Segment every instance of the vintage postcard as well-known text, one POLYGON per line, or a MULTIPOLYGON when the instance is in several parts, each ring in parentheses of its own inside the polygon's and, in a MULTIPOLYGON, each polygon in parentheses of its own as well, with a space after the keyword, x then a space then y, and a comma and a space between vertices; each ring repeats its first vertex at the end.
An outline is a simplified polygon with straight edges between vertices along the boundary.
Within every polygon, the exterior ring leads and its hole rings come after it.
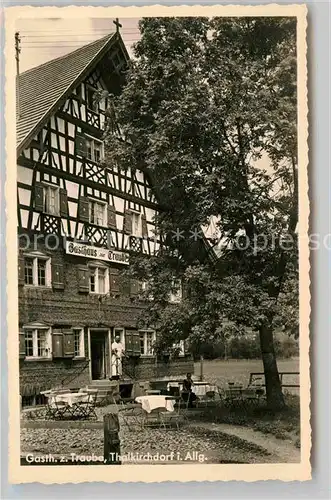
POLYGON ((15 7, 6 9, 6 193, 8 272, 8 342, 10 426, 10 482, 75 483, 90 481, 126 481, 310 480, 310 444, 309 316, 308 159, 306 9, 305 5, 259 6, 102 8, 98 7, 15 7))

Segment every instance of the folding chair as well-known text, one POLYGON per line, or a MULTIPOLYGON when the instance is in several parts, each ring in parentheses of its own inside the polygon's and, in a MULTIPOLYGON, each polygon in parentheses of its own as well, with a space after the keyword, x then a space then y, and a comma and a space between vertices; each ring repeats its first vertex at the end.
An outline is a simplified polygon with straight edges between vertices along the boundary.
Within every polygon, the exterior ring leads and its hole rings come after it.
POLYGON ((142 423, 143 428, 146 427, 160 427, 161 423, 161 419, 160 415, 163 409, 161 408, 157 408, 152 410, 152 411, 148 413, 147 411, 143 410, 142 409, 143 414, 142 423))
POLYGON ((245 401, 243 395, 243 386, 241 385, 235 385, 229 384, 228 389, 225 390, 225 396, 224 400, 225 406, 230 407, 234 407, 245 406, 245 401))
MULTIPOLYGON (((179 426, 181 422, 184 422, 185 418, 184 413, 180 411, 180 404, 175 407, 173 412, 167 411, 161 411, 160 414, 160 423, 165 429, 167 426, 172 427, 174 423, 175 424, 177 428, 177 430, 179 430, 179 426)), ((166 397, 166 400, 172 400, 172 401, 176 398, 172 397, 166 397)))
POLYGON ((80 418, 88 419, 90 418, 97 419, 97 416, 95 410, 98 393, 98 391, 93 389, 89 389, 83 392, 87 392, 87 396, 86 401, 76 402, 73 407, 71 412, 73 417, 80 418))

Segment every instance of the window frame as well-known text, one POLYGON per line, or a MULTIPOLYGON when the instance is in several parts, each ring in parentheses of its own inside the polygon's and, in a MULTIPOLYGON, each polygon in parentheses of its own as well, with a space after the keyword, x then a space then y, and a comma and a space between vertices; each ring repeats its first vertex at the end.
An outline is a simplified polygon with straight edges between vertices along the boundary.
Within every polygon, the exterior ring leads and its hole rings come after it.
POLYGON ((98 113, 99 109, 99 105, 98 104, 93 98, 97 91, 92 85, 86 84, 85 93, 86 91, 85 101, 86 99, 86 106, 88 110, 94 112, 94 113, 98 113), (89 101, 89 93, 93 93, 92 101, 92 105, 90 106, 91 103, 89 101))
POLYGON ((94 295, 99 295, 103 296, 108 294, 110 290, 109 283, 109 267, 105 265, 103 265, 99 263, 89 263, 88 266, 89 273, 91 273, 91 270, 95 270, 95 291, 91 291, 90 274, 89 275, 89 294, 94 295), (105 288, 104 292, 101 293, 99 290, 99 269, 101 269, 106 272, 105 273, 105 288))
POLYGON ((95 163, 100 163, 103 161, 104 157, 104 144, 101 140, 87 134, 85 134, 86 148, 86 158, 88 161, 92 161, 95 163), (95 144, 98 144, 100 147, 100 158, 98 161, 95 157, 95 144), (91 158, 88 157, 87 152, 88 146, 88 142, 91 143, 91 158))
POLYGON ((25 354, 26 352, 26 335, 28 332, 32 332, 32 345, 33 355, 25 355, 25 360, 29 361, 30 360, 52 360, 52 353, 51 342, 52 344, 51 328, 47 326, 35 325, 27 326, 23 326, 23 330, 25 338, 25 354), (38 332, 42 332, 45 333, 45 348, 47 351, 47 355, 43 356, 38 355, 38 332))
MULTIPOLYGON (((172 303, 181 303, 183 298, 183 292, 182 283, 180 280, 179 286, 176 293, 172 291, 169 293, 169 302, 172 303)), ((175 280, 173 280, 172 287, 175 285, 175 280)))
POLYGON ((139 331, 140 341, 141 343, 141 337, 143 334, 143 341, 144 345, 143 348, 144 352, 141 352, 141 356, 144 357, 154 357, 155 355, 154 350, 153 348, 151 352, 147 352, 147 347, 148 347, 147 343, 147 339, 148 335, 152 335, 152 341, 151 339, 152 344, 154 344, 156 340, 156 331, 151 329, 143 330, 145 329, 140 329, 139 331))
POLYGON ((89 223, 100 227, 107 227, 107 204, 105 201, 90 197, 88 197, 89 203, 89 223), (102 224, 99 224, 94 221, 92 223, 91 218, 91 207, 92 203, 95 204, 102 206, 103 212, 103 219, 102 224))
POLYGON ((85 357, 85 347, 84 328, 82 327, 73 327, 72 329, 74 337, 74 359, 86 358, 85 357), (79 332, 79 353, 80 354, 76 355, 76 348, 75 350, 76 344, 75 333, 79 332))
POLYGON ((43 181, 42 184, 44 188, 44 204, 43 202, 44 213, 57 217, 61 216, 60 215, 60 188, 57 184, 53 184, 45 181, 43 181), (50 211, 49 208, 49 193, 51 190, 56 192, 55 205, 55 212, 50 211))
POLYGON ((24 254, 24 285, 26 287, 50 288, 52 287, 51 266, 51 257, 44 255, 28 254, 24 254), (45 271, 45 285, 39 284, 38 271, 38 261, 42 260, 46 262, 45 271), (33 283, 26 283, 26 259, 30 259, 33 261, 32 272, 33 283))
POLYGON ((136 210, 129 209, 132 215, 132 235, 133 237, 142 238, 142 214, 136 210), (139 219, 138 220, 138 231, 135 231, 134 228, 134 218, 136 215, 139 219))

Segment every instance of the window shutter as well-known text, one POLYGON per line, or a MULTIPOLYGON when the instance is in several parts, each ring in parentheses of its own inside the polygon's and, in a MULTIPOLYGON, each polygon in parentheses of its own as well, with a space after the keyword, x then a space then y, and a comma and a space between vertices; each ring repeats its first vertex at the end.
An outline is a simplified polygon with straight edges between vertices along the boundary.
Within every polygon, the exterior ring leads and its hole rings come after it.
POLYGON ((141 353, 140 348, 140 336, 139 332, 136 332, 132 333, 132 345, 133 355, 138 356, 140 356, 141 353))
POLYGON ((125 351, 128 356, 133 355, 133 348, 132 339, 132 335, 131 331, 126 331, 125 334, 125 351))
POLYGON ((40 183, 35 183, 34 190, 34 204, 35 210, 39 212, 43 212, 44 210, 44 186, 40 183))
POLYGON ((130 294, 131 296, 135 296, 139 294, 139 288, 140 290, 139 283, 137 280, 131 279, 130 282, 130 294))
POLYGON ((52 263, 52 287, 55 289, 63 290, 64 288, 64 266, 61 264, 56 263, 52 263))
POLYGON ((76 155, 83 156, 81 157, 86 157, 87 155, 86 139, 84 134, 82 133, 77 132, 76 134, 75 143, 75 149, 76 155))
POLYGON ((20 359, 24 359, 26 354, 25 347, 25 335, 24 331, 20 331, 19 334, 19 357, 20 359))
POLYGON ((143 214, 141 218, 142 226, 142 236, 143 238, 148 237, 148 232, 146 216, 143 214))
POLYGON ((68 358, 70 358, 74 357, 74 335, 72 331, 73 330, 67 329, 69 330, 63 330, 63 357, 68 358))
POLYGON ((53 358, 62 358, 63 356, 63 333, 61 332, 53 332, 52 337, 52 352, 53 358))
POLYGON ((78 291, 82 293, 88 293, 89 291, 89 277, 88 268, 85 266, 79 266, 78 269, 78 291))
POLYGON ((125 234, 131 235, 132 233, 132 215, 131 211, 127 210, 125 210, 124 213, 123 230, 125 234))
POLYGON ((120 286, 119 273, 117 269, 110 269, 109 271, 110 289, 111 292, 119 292, 120 290, 120 286))
POLYGON ((23 286, 25 283, 25 264, 24 257, 19 257, 18 260, 18 284, 19 286, 23 286))
POLYGON ((85 222, 89 222, 89 201, 87 197, 80 197, 79 200, 79 205, 78 209, 80 221, 81 220, 85 222))
POLYGON ((65 217, 66 217, 69 215, 68 208, 68 199, 67 190, 62 188, 61 187, 59 191, 60 205, 60 216, 65 217))
POLYGON ((116 222, 116 211, 114 206, 110 205, 108 205, 107 208, 107 222, 108 228, 116 230, 117 227, 116 222))

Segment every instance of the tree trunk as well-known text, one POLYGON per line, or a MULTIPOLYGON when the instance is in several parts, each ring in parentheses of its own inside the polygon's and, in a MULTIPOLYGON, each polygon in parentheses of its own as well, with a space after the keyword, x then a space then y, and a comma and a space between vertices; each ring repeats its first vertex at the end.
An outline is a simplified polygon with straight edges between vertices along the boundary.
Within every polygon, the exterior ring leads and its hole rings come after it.
POLYGON ((261 351, 264 369, 266 389, 267 405, 270 409, 277 410, 284 408, 285 404, 280 381, 276 359, 274 348, 273 331, 271 325, 262 325, 259 330, 261 351))

